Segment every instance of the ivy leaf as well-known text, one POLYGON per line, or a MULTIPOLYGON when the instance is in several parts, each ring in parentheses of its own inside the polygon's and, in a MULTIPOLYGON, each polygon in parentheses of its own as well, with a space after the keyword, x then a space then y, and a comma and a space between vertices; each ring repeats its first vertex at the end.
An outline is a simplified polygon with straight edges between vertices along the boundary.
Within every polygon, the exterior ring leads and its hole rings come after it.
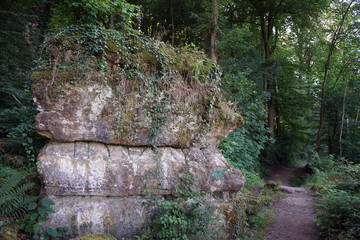
POLYGON ((51 205, 52 205, 56 204, 50 199, 42 199, 41 202, 43 206, 48 207, 51 205))
POLYGON ((52 228, 47 228, 47 231, 46 231, 48 235, 54 238, 58 237, 57 236, 57 234, 56 230, 55 230, 52 228))
POLYGON ((48 219, 44 216, 39 216, 38 221, 40 222, 44 222, 48 219))
POLYGON ((45 209, 40 207, 39 209, 38 207, 38 213, 40 216, 44 216, 45 214, 45 209))
POLYGON ((49 207, 45 209, 45 213, 57 213, 51 208, 49 207))
POLYGON ((31 202, 28 207, 28 210, 33 210, 37 207, 37 203, 33 202, 31 202))
POLYGON ((30 220, 32 220, 32 221, 36 219, 38 218, 36 217, 40 216, 36 213, 32 213, 30 216, 30 220))
POLYGON ((33 225, 33 232, 36 233, 41 229, 41 226, 37 223, 33 225))

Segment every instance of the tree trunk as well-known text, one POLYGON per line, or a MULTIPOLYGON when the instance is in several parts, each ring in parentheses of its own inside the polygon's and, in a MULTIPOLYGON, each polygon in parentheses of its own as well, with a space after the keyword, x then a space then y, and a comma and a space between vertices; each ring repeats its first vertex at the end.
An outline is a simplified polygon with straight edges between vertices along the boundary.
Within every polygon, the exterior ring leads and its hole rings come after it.
MULTIPOLYGON (((261 35, 263 44, 265 65, 269 63, 272 55, 275 50, 276 46, 276 40, 271 47, 274 30, 275 21, 279 11, 283 8, 283 4, 285 0, 280 0, 277 5, 275 0, 270 0, 271 8, 267 9, 264 8, 264 2, 266 1, 248 0, 253 6, 260 21, 261 35)), ((274 90, 277 94, 278 89, 277 82, 272 82, 269 77, 272 73, 266 74, 264 73, 263 77, 263 81, 264 89, 271 93, 270 98, 265 105, 268 111, 268 121, 267 126, 271 131, 269 135, 271 137, 275 136, 274 122, 276 117, 276 129, 280 134, 280 125, 281 123, 279 114, 275 114, 276 104, 274 97, 274 90)))
POLYGON ((267 101, 268 111, 268 126, 271 130, 270 137, 274 138, 275 137, 274 130, 274 125, 275 113, 274 100, 272 96, 268 102, 267 101))
POLYGON ((210 57, 213 61, 217 61, 216 47, 217 31, 218 13, 218 9, 217 0, 212 0, 212 15, 210 25, 210 57))
POLYGON ((345 111, 346 95, 347 91, 348 83, 349 76, 347 76, 345 88, 344 93, 343 99, 342 114, 341 125, 339 139, 339 145, 340 153, 340 157, 343 157, 342 146, 342 138, 344 122, 345 111))
POLYGON ((109 28, 114 30, 115 29, 114 20, 114 15, 111 15, 110 17, 110 21, 109 28))
POLYGON ((170 9, 171 19, 172 34, 171 37, 171 45, 174 46, 175 36, 175 29, 174 18, 173 7, 172 0, 169 0, 170 9))
MULTIPOLYGON (((260 20, 261 32, 263 42, 264 52, 264 56, 265 64, 269 63, 269 62, 271 58, 271 50, 270 43, 273 31, 273 22, 274 22, 271 16, 271 14, 269 14, 267 21, 267 27, 266 24, 265 17, 261 12, 260 16, 260 20)), ((271 92, 270 98, 266 104, 265 104, 267 108, 268 112, 268 122, 267 126, 271 131, 269 135, 270 137, 274 138, 275 134, 274 128, 275 110, 275 104, 273 96, 271 92)), ((264 89, 270 92, 273 90, 273 85, 271 81, 270 82, 269 77, 270 73, 263 75, 264 80, 264 89)))
POLYGON ((279 115, 277 113, 276 118, 276 136, 280 136, 281 134, 281 119, 279 115))
POLYGON ((324 102, 325 98, 326 88, 328 78, 329 70, 333 53, 334 50, 339 37, 342 31, 343 24, 349 10, 354 0, 352 0, 349 4, 346 10, 342 16, 339 24, 333 34, 332 41, 330 45, 329 51, 326 63, 325 64, 324 77, 322 87, 321 89, 320 110, 319 124, 316 142, 316 152, 318 152, 320 147, 321 141, 321 133, 324 119, 325 109, 324 102))

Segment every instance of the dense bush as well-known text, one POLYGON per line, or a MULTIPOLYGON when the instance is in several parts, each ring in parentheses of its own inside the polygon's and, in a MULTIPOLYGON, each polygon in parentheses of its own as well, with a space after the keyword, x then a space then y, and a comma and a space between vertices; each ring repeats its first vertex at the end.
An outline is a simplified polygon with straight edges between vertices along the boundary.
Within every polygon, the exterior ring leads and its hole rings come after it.
POLYGON ((267 101, 270 95, 262 89, 262 78, 263 70, 258 62, 261 62, 261 55, 250 43, 252 39, 251 31, 245 26, 242 27, 238 26, 226 33, 226 37, 219 42, 219 47, 222 57, 219 63, 223 68, 224 73, 222 77, 222 86, 225 91, 228 100, 234 102, 241 111, 245 121, 244 126, 234 132, 226 139, 221 143, 219 147, 227 161, 237 168, 241 170, 246 179, 246 185, 251 186, 255 186, 263 184, 260 175, 260 155, 262 151, 271 140, 268 136, 270 130, 265 127, 266 110, 265 112, 263 103, 267 101))
POLYGON ((241 170, 246 180, 246 186, 258 186, 263 184, 262 178, 260 174, 261 171, 260 158, 261 151, 265 148, 265 144, 271 140, 266 136, 267 131, 262 123, 257 121, 249 120, 244 128, 239 129, 234 132, 226 139, 219 145, 220 150, 229 163, 230 163, 235 167, 241 170))
POLYGON ((307 184, 313 187, 316 191, 316 201, 315 208, 318 214, 317 218, 315 222, 321 229, 324 236, 330 239, 345 239, 354 240, 360 238, 360 164, 352 164, 343 159, 336 159, 332 156, 320 157, 317 155, 312 166, 315 172, 315 174, 309 178, 307 184))

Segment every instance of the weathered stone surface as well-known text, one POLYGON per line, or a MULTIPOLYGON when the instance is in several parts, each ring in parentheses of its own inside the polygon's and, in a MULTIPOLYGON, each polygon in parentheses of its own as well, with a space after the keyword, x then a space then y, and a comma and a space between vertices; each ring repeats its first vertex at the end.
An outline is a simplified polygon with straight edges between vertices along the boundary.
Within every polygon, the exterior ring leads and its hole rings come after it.
POLYGON ((165 117, 161 132, 154 140, 150 129, 155 125, 154 120, 149 115, 148 102, 144 100, 140 94, 128 96, 123 96, 123 101, 117 102, 117 93, 111 88, 107 87, 105 83, 101 84, 91 81, 85 86, 77 86, 53 97, 51 100, 48 96, 47 88, 34 83, 34 101, 38 107, 39 113, 36 118, 36 128, 40 134, 55 140, 68 142, 77 141, 89 141, 131 146, 147 146, 155 142, 157 146, 185 147, 196 146, 217 146, 226 136, 243 123, 242 117, 235 113, 227 117, 220 106, 214 106, 209 125, 212 125, 207 129, 208 120, 204 118, 205 106, 202 98, 196 103, 179 102, 169 104, 161 114, 165 117))
POLYGON ((89 234, 108 234, 119 239, 123 237, 132 237, 137 234, 139 234, 142 226, 149 211, 144 203, 145 203, 145 199, 138 197, 116 198, 107 197, 73 196, 58 196, 50 195, 49 197, 55 202, 54 209, 57 213, 49 215, 49 220, 44 223, 43 227, 64 226, 69 226, 69 236, 83 236, 89 234))
POLYGON ((206 149, 193 148, 184 150, 166 147, 162 147, 155 150, 148 147, 127 147, 116 145, 108 145, 100 143, 86 142, 65 143, 52 141, 40 153, 38 159, 41 164, 40 172, 43 177, 47 194, 61 196, 111 196, 115 197, 144 196, 146 188, 151 188, 153 193, 165 195, 175 195, 176 184, 179 180, 179 175, 187 169, 196 176, 195 185, 206 192, 218 193, 225 192, 239 192, 245 182, 241 173, 231 167, 217 149, 206 149))
MULTIPOLYGON (((51 195, 49 196, 55 203, 54 208, 56 215, 52 214, 48 216, 49 219, 44 223, 43 227, 65 226, 69 226, 70 232, 67 234, 68 238, 78 236, 82 236, 90 234, 108 234, 120 240, 124 238, 129 239, 137 239, 135 235, 141 235, 141 230, 147 218, 153 214, 153 210, 148 205, 148 199, 140 197, 132 197, 120 198, 110 197, 68 196, 55 196, 51 195)), ((218 235, 217 240, 232 239, 232 227, 227 216, 227 212, 237 210, 233 201, 229 201, 217 200, 211 197, 207 199, 208 207, 212 207, 214 211, 212 215, 216 216, 210 227, 211 231, 215 231, 218 235)), ((158 201, 163 201, 164 197, 157 197, 158 201)), ((79 237, 72 240, 83 239, 83 237, 79 237)))
MULTIPOLYGON (((108 35, 108 30, 102 33, 108 40, 106 47, 99 41, 95 47, 98 52, 89 51, 90 45, 78 42, 81 32, 76 32, 57 35, 45 44, 43 62, 31 75, 33 98, 39 112, 36 118, 36 128, 39 133, 54 140, 67 142, 82 141, 89 141, 131 146, 146 146, 150 145, 174 147, 202 147, 215 146, 231 132, 243 124, 243 118, 232 108, 232 104, 224 101, 218 86, 220 74, 215 64, 201 52, 183 49, 179 51, 167 45, 147 40, 141 42, 140 38, 135 41, 131 40, 110 39, 117 34, 108 35), (131 49, 124 57, 124 51, 131 49), (123 68, 127 64, 133 67, 123 68), (140 45, 147 45, 146 49, 140 45)), ((86 32, 82 39, 88 39, 90 35, 86 32)), ((96 40, 102 36, 95 35, 96 40)))
MULTIPOLYGON (((50 218, 43 227, 53 226, 69 226, 69 236, 80 236, 91 233, 109 234, 119 239, 126 237, 132 238, 135 234, 139 234, 146 218, 151 213, 144 203, 148 201, 146 190, 150 190, 153 195, 158 195, 159 200, 165 196, 177 196, 176 188, 180 175, 186 169, 196 176, 195 186, 219 199, 215 201, 212 197, 213 204, 218 208, 217 213, 221 217, 221 210, 225 200, 235 198, 237 193, 244 184, 244 179, 240 172, 229 165, 217 149, 206 149, 194 148, 182 149, 166 147, 160 147, 155 150, 149 147, 129 147, 91 142, 64 142, 52 141, 41 150, 38 159, 41 164, 40 172, 45 185, 44 189, 47 196, 55 202, 55 214, 48 215, 50 218)), ((222 229, 226 229, 226 224, 223 219, 215 225, 222 229)), ((224 230, 221 234, 225 234, 224 230)))

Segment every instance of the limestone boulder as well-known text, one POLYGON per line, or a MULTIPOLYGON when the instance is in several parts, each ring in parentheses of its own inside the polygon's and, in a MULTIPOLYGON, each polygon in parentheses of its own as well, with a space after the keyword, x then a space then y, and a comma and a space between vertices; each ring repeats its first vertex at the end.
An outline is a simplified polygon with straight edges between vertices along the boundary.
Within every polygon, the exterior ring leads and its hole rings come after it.
MULTIPOLYGON (((40 166, 39 170, 44 184, 44 195, 55 202, 55 214, 51 214, 43 227, 69 226, 69 237, 82 236, 89 234, 109 234, 119 239, 123 237, 133 238, 140 233, 143 225, 154 209, 144 206, 150 194, 159 200, 179 198, 179 185, 185 172, 194 176, 193 185, 201 193, 205 195, 217 206, 222 206, 229 199, 234 199, 244 184, 244 178, 240 171, 229 165, 218 149, 218 144, 229 134, 243 124, 243 118, 237 113, 233 103, 224 100, 219 85, 220 73, 215 63, 210 60, 200 51, 187 49, 176 49, 163 43, 140 36, 126 37, 115 31, 79 28, 72 31, 67 30, 51 37, 44 44, 44 50, 38 66, 31 75, 33 98, 39 112, 36 118, 36 128, 38 133, 52 140, 41 150, 38 159, 40 166)), ((221 207, 217 209, 221 215, 221 207)))

